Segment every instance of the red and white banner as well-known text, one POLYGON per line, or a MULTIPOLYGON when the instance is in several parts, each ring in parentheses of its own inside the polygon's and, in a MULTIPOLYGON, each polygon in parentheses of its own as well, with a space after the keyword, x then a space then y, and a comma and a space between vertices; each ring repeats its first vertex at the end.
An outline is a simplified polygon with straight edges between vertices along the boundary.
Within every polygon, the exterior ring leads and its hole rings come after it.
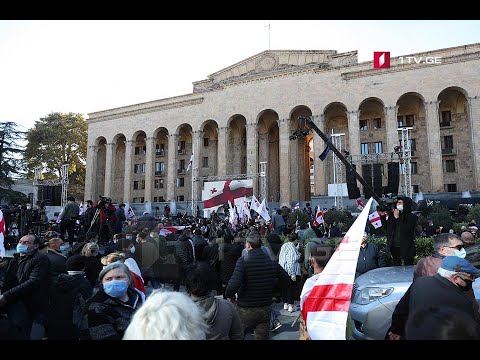
POLYGON ((324 219, 323 217, 324 213, 319 209, 316 214, 315 217, 313 224, 318 227, 320 224, 324 223, 324 219))
POLYGON ((159 230, 159 235, 164 236, 165 236, 171 233, 174 233, 180 230, 183 230, 187 227, 185 226, 168 226, 164 227, 161 227, 159 230))
POLYGON ((3 214, 3 213, 0 209, 0 257, 4 257, 5 256, 5 252, 4 241, 6 233, 5 224, 5 220, 3 214))
POLYGON ((358 197, 357 202, 357 209, 361 211, 364 209, 364 205, 360 197, 359 199, 358 197))
POLYGON ((204 189, 202 192, 202 199, 204 202, 204 209, 207 209, 211 211, 215 210, 229 201, 234 205, 241 203, 241 198, 245 197, 250 198, 253 194, 253 179, 246 179, 244 180, 233 180, 210 182, 206 182, 204 185, 204 189))
POLYGON ((373 199, 371 198, 367 203, 364 209, 347 232, 328 263, 315 282, 306 282, 302 291, 300 302, 301 309, 308 333, 312 340, 345 340, 347 320, 358 258, 359 251, 370 207, 373 199))
POLYGON ((374 227, 376 229, 382 226, 381 218, 378 212, 376 211, 371 214, 370 214, 368 218, 370 222, 374 227))

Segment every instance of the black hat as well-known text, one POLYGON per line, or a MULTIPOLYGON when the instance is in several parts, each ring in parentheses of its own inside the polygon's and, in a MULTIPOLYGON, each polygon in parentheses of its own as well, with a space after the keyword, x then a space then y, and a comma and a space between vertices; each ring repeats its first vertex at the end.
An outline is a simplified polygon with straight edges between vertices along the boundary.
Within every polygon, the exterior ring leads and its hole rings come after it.
POLYGON ((66 264, 66 270, 69 271, 82 271, 85 267, 86 261, 86 257, 76 254, 71 256, 66 260, 65 266, 66 264))

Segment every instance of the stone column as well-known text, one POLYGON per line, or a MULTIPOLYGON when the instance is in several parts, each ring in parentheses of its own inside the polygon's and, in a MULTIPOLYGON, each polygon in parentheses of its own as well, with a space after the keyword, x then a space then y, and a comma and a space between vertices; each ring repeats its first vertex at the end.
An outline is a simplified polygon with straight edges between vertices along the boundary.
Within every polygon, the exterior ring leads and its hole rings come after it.
POLYGON ((351 155, 360 155, 360 140, 359 119, 359 115, 360 111, 356 110, 354 111, 350 111, 347 113, 348 119, 348 133, 349 139, 348 143, 349 145, 347 150, 349 151, 351 155))
POLYGON ((389 106, 384 108, 385 121, 386 133, 386 145, 382 152, 389 153, 394 152, 394 147, 399 146, 399 135, 397 130, 398 126, 397 118, 398 110, 399 106, 389 106))
POLYGON ((257 123, 248 123, 246 129, 246 138, 247 174, 252 175, 253 179, 253 192, 258 198, 260 195, 258 192, 258 182, 259 178, 255 175, 259 172, 258 153, 258 127, 257 123))
POLYGON ((152 192, 154 180, 155 179, 154 172, 155 148, 156 141, 157 137, 149 137, 145 139, 146 145, 146 159, 145 182, 145 189, 144 198, 145 202, 152 202, 152 192))
POLYGON ((217 159, 218 165, 218 170, 217 174, 220 176, 227 175, 227 162, 228 140, 228 127, 217 127, 218 137, 218 147, 217 145, 218 153, 217 159))
POLYGON ((291 206, 291 202, 290 175, 291 175, 290 168, 290 139, 289 141, 290 133, 290 123, 291 121, 289 117, 285 119, 277 120, 279 125, 279 161, 280 167, 279 171, 280 177, 280 206, 291 206))
POLYGON ((106 143, 106 152, 105 173, 104 196, 111 197, 112 195, 113 181, 114 165, 115 167, 114 160, 115 156, 114 156, 116 148, 116 143, 106 143))
POLYGON ((432 192, 444 192, 443 173, 442 154, 440 136, 439 116, 438 115, 439 101, 427 101, 424 103, 425 109, 425 118, 427 133, 427 142, 429 158, 431 189, 432 192))
POLYGON ((124 197, 123 202, 128 202, 132 201, 131 197, 132 185, 133 161, 133 152, 135 141, 133 140, 127 140, 125 144, 125 161, 124 184, 124 197))
POLYGON ((85 186, 85 191, 84 200, 89 200, 96 201, 95 194, 97 166, 98 147, 94 145, 89 145, 87 151, 86 165, 85 186))
POLYGON ((175 195, 176 191, 176 160, 177 146, 178 134, 170 134, 169 137, 168 149, 167 154, 168 158, 167 173, 167 201, 176 200, 175 195))
MULTIPOLYGON (((313 132, 313 147, 314 169, 314 195, 327 195, 326 181, 325 172, 325 161, 319 160, 319 155, 322 153, 326 146, 326 144, 319 135, 313 132)), ((324 114, 312 116, 313 121, 320 131, 324 132, 324 114)))
MULTIPOLYGON (((194 148, 194 155, 193 166, 190 172, 191 176, 195 176, 198 177, 203 175, 200 170, 202 167, 202 159, 204 152, 202 151, 203 147, 203 139, 204 131, 198 130, 193 132, 192 140, 194 148)), ((201 200, 201 181, 196 181, 193 185, 196 191, 196 200, 201 200)), ((208 160, 211 161, 211 159, 208 160)), ((188 168, 188 163, 187 166, 188 168)), ((191 177, 190 180, 191 182, 191 177)))
POLYGON ((480 99, 476 96, 474 97, 468 97, 467 100, 468 115, 470 123, 472 142, 473 164, 473 173, 474 177, 473 182, 473 188, 477 191, 480 187, 480 99))

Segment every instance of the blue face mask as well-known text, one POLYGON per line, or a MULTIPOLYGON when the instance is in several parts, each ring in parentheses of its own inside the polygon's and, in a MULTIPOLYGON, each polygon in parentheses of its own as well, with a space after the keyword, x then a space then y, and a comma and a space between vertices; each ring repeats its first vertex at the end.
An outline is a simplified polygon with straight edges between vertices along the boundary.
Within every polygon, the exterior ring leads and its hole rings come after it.
POLYGON ((59 249, 60 251, 64 251, 68 249, 68 246, 66 245, 60 245, 59 249))
POLYGON ((113 280, 102 284, 103 288, 106 294, 112 297, 118 298, 120 297, 127 291, 128 287, 128 283, 127 281, 117 280, 113 280))
POLYGON ((466 256, 466 250, 463 248, 460 250, 455 249, 455 256, 462 258, 465 258, 466 256))
POLYGON ((16 252, 17 251, 19 253, 28 253, 29 249, 28 245, 22 244, 17 244, 16 252))

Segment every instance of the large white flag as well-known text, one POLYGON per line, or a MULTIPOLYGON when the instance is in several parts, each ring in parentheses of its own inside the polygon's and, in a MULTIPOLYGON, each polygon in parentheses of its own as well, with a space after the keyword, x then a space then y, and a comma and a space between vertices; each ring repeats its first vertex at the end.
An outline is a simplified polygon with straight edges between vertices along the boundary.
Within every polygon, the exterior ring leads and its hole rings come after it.
POLYGON ((187 173, 191 168, 193 163, 193 161, 194 155, 193 152, 190 158, 188 166, 186 170, 187 173))
POLYGON ((4 239, 5 237, 6 232, 5 227, 5 221, 4 216, 2 211, 0 209, 0 257, 4 257, 5 255, 4 239))
POLYGON ((252 209, 257 212, 258 212, 257 210, 260 206, 260 202, 258 200, 255 196, 256 195, 252 195, 250 209, 252 209))
POLYGON ((364 209, 347 232, 326 266, 319 276, 315 283, 306 282, 300 298, 300 306, 309 336, 314 340, 345 340, 347 320, 361 241, 372 202, 371 197, 364 209))
POLYGON ((270 221, 271 218, 266 207, 265 198, 264 198, 261 203, 259 208, 257 209, 257 213, 266 221, 270 221))

